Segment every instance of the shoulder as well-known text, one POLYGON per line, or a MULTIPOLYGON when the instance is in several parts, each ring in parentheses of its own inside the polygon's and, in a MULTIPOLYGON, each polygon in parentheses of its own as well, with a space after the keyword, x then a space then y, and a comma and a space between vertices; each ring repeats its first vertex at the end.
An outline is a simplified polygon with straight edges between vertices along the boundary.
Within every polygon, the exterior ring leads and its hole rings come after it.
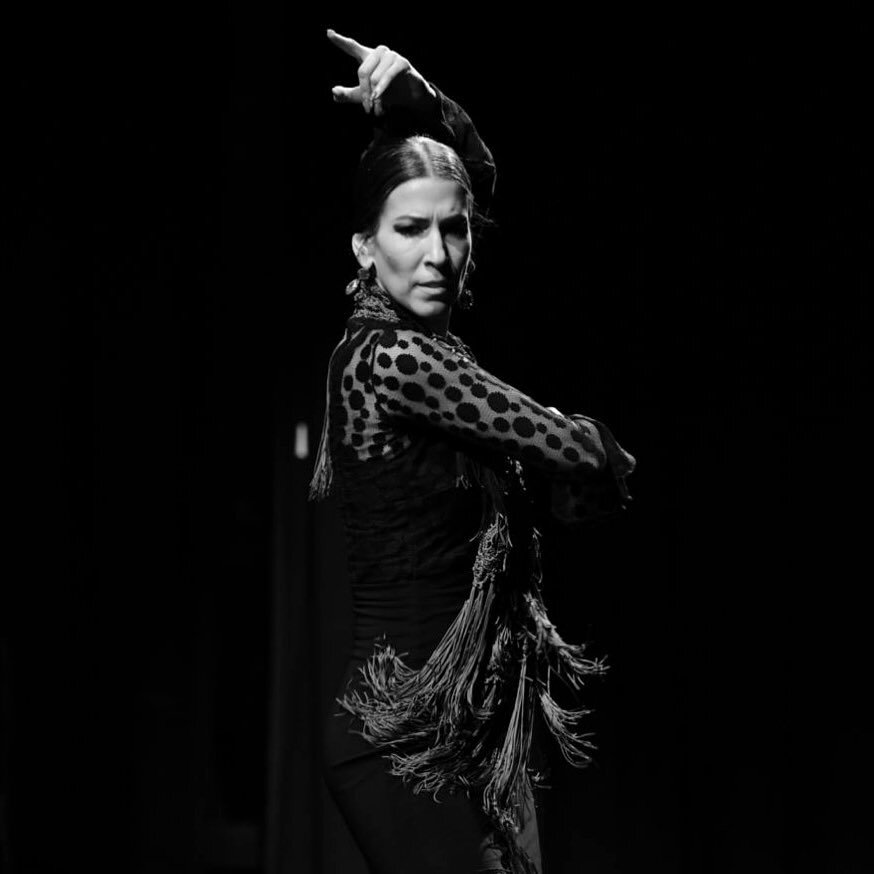
POLYGON ((414 327, 403 327, 381 331, 375 342, 375 366, 384 369, 394 368, 409 375, 422 371, 429 373, 433 371, 443 371, 450 373, 476 369, 476 362, 465 346, 466 355, 455 348, 414 327))
POLYGON ((419 337, 417 344, 429 336, 413 323, 407 321, 397 322, 390 322, 380 319, 360 318, 350 318, 347 322, 347 335, 353 342, 377 344, 387 347, 392 347, 398 344, 409 344, 413 342, 413 337, 419 337))

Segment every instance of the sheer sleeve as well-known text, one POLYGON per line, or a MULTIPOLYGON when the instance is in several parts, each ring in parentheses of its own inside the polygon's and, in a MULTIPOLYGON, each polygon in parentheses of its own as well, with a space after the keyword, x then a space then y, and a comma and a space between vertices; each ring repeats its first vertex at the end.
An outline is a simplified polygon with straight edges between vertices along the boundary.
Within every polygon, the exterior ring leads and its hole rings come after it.
POLYGON ((605 451, 606 463, 598 472, 586 478, 585 483, 553 478, 549 483, 546 502, 553 518, 565 525, 586 522, 595 518, 613 515, 623 510, 631 499, 625 479, 636 469, 636 459, 619 445, 609 428, 600 421, 578 414, 571 414, 570 418, 578 422, 584 421, 596 427, 605 451))
POLYGON ((433 82, 428 82, 438 97, 434 102, 430 101, 414 110, 395 108, 375 119, 375 131, 372 143, 384 136, 408 136, 419 133, 433 138, 450 146, 458 153, 470 176, 475 201, 481 213, 488 215, 492 204, 496 179, 496 169, 492 154, 480 136, 467 112, 456 102, 443 93, 433 82))
POLYGON ((429 336, 412 328, 382 328, 371 347, 370 378, 379 415, 383 420, 410 421, 443 430, 463 441, 506 454, 554 478, 577 482, 606 468, 609 457, 596 422, 581 416, 574 418, 553 412, 520 391, 497 378, 467 358, 435 343, 429 336))

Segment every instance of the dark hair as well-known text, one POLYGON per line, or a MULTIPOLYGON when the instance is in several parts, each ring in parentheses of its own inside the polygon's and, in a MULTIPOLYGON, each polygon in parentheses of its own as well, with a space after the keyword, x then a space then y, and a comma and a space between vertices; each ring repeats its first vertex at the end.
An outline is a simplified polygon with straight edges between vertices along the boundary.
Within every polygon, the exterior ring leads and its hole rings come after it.
POLYGON ((469 175, 459 155, 449 146, 422 134, 405 137, 384 137, 373 142, 362 154, 354 184, 352 223, 354 232, 369 236, 376 232, 384 205, 393 190, 405 182, 416 178, 433 177, 457 182, 464 191, 472 230, 492 223, 477 211, 469 175))

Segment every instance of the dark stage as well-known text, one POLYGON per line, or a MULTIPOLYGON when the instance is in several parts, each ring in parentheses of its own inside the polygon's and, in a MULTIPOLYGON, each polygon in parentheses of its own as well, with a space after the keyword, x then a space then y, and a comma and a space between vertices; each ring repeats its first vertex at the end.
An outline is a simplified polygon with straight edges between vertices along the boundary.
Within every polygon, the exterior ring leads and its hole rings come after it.
POLYGON ((7 171, 12 279, 6 284, 16 447, 8 460, 22 487, 10 509, 25 522, 18 573, 7 573, 0 624, 0 870, 11 873, 87 871, 363 874, 365 869, 318 775, 318 729, 339 678, 351 627, 336 507, 305 500, 323 413, 325 367, 349 312, 344 289, 357 267, 350 248, 350 190, 356 162, 371 133, 361 108, 332 103, 331 86, 355 83, 355 63, 328 44, 325 27, 396 49, 469 112, 498 165, 494 221, 476 253, 475 308, 452 319, 485 368, 545 404, 602 419, 637 460, 628 512, 578 531, 547 529, 545 599, 566 640, 588 639, 612 669, 589 689, 596 764, 576 772, 555 755, 542 826, 547 874, 856 874, 874 871, 871 820, 870 609, 864 594, 869 503, 862 395, 871 283, 870 90, 861 85, 871 44, 859 21, 796 30, 748 25, 579 25, 498 13, 499 25, 435 15, 431 26, 387 14, 324 17, 267 3, 76 13, 15 27, 7 132, 16 154, 7 171), (310 435, 307 458, 294 454, 303 428, 310 435))

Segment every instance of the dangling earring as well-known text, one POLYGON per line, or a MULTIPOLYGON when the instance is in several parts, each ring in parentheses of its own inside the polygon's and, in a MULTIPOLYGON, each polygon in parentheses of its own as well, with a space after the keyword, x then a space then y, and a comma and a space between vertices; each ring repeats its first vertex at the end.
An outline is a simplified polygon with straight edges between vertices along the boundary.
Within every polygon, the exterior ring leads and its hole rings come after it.
POLYGON ((374 282, 376 274, 376 269, 375 262, 372 262, 369 267, 360 267, 355 278, 348 283, 345 290, 346 295, 351 295, 361 291, 367 291, 369 286, 374 282))
POLYGON ((462 288, 459 294, 457 301, 459 308, 465 311, 470 310, 474 304, 474 299, 472 290, 467 284, 467 280, 469 276, 476 268, 475 262, 470 258, 468 265, 462 284, 462 288))

